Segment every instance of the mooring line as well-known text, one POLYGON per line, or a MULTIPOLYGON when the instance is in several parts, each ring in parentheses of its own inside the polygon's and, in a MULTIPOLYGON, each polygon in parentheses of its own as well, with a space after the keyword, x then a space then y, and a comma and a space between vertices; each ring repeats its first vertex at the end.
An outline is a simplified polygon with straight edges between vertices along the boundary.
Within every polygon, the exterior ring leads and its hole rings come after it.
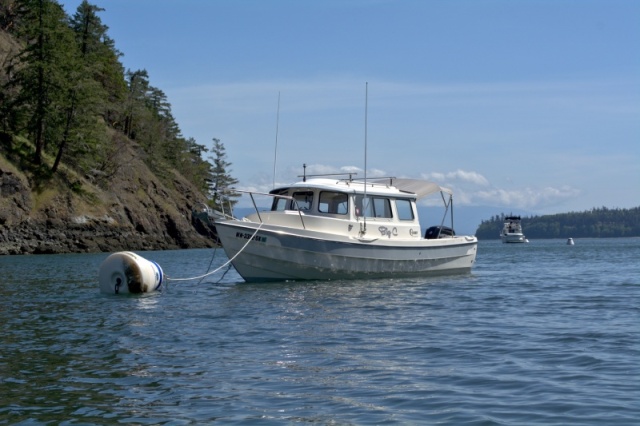
POLYGON ((261 228, 264 222, 261 222, 254 232, 251 237, 244 245, 234 256, 219 267, 212 271, 202 275, 194 277, 188 278, 171 278, 165 275, 165 279, 168 281, 172 281, 176 282, 183 281, 189 281, 198 279, 202 279, 215 273, 219 271, 228 265, 239 255, 243 252, 250 242, 252 242, 257 233, 261 228))

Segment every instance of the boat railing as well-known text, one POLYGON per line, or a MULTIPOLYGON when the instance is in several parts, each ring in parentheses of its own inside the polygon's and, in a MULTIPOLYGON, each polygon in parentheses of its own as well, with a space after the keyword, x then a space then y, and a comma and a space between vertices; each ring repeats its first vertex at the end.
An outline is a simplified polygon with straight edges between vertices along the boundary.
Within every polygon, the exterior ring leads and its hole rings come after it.
POLYGON ((305 174, 296 176, 302 178, 304 183, 308 178, 325 177, 329 177, 342 176, 344 177, 338 180, 352 182, 353 180, 353 176, 358 174, 356 173, 338 173, 316 174, 306 174, 305 170, 305 174))
POLYGON ((387 176, 377 177, 370 179, 353 179, 358 174, 355 172, 333 173, 317 174, 306 174, 306 164, 304 164, 304 174, 296 176, 303 179, 303 182, 306 182, 308 178, 325 177, 341 177, 337 180, 343 182, 364 184, 372 186, 380 185, 383 186, 389 186, 393 185, 393 181, 398 178, 394 176, 387 176), (388 179, 388 183, 386 182, 388 179))
MULTIPOLYGON (((303 229, 306 229, 301 209, 300 208, 296 199, 290 196, 284 195, 253 191, 248 191, 233 189, 234 193, 246 194, 250 197, 252 204, 257 216, 260 223, 263 223, 263 220, 260 214, 260 211, 257 205, 255 200, 254 195, 265 196, 273 198, 280 198, 289 200, 293 202, 293 205, 299 216, 301 223, 303 229)), ((220 192, 225 190, 221 190, 220 192)))
POLYGON ((224 210, 218 210, 209 206, 203 202, 197 202, 192 209, 192 214, 196 217, 206 221, 220 219, 233 219, 233 215, 227 214, 224 210))

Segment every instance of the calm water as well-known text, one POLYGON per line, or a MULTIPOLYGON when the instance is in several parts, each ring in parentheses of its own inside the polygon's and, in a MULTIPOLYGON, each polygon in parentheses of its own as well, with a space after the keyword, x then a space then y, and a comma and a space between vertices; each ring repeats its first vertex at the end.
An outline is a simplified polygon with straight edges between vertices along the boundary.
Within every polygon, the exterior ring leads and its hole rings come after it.
MULTIPOLYGON (((260 284, 244 284, 233 270, 200 282, 172 282, 164 292, 141 296, 103 295, 98 292, 97 271, 107 254, 0 257, 0 424, 230 424, 422 424, 631 425, 640 423, 640 239, 584 240, 568 247, 563 240, 539 240, 523 246, 481 241, 476 265, 470 275, 429 279, 260 284)), ((205 273, 212 258, 212 249, 139 253, 159 263, 169 277, 187 277, 205 273)), ((220 250, 211 264, 220 266, 226 259, 220 250)))

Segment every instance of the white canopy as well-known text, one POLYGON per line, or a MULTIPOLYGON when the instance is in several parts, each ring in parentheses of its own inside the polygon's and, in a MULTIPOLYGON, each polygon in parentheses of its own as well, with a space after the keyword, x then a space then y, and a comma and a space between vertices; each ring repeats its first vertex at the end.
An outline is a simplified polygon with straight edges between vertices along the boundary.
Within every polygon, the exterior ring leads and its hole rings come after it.
POLYGON ((453 195, 452 191, 433 182, 416 179, 401 179, 394 178, 388 179, 375 180, 376 183, 385 183, 390 184, 402 191, 408 192, 416 194, 417 198, 419 199, 438 192, 444 192, 453 195))

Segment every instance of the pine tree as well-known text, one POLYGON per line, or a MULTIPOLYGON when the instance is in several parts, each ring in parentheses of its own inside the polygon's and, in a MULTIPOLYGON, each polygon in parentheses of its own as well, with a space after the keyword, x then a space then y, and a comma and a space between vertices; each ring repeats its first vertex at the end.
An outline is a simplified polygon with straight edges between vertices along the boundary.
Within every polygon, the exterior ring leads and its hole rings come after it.
POLYGON ((66 14, 57 2, 50 0, 17 0, 19 20, 18 34, 25 42, 25 48, 18 54, 20 64, 8 85, 18 89, 12 106, 20 112, 15 117, 24 118, 25 122, 15 122, 11 124, 19 129, 23 128, 30 134, 35 145, 34 163, 39 165, 49 142, 57 143, 63 136, 65 124, 70 117, 65 113, 74 102, 69 96, 76 81, 73 77, 77 66, 77 52, 72 33, 67 24, 66 14))
POLYGON ((76 12, 69 22, 74 31, 78 47, 80 51, 85 70, 102 88, 100 107, 104 120, 111 125, 118 123, 121 112, 121 106, 126 95, 126 85, 124 77, 124 70, 119 60, 121 54, 115 47, 115 42, 107 35, 108 27, 103 24, 98 14, 104 10, 84 0, 78 7, 76 12))
POLYGON ((221 210, 228 210, 229 204, 232 208, 237 202, 240 194, 232 190, 234 185, 239 181, 231 176, 231 163, 226 160, 226 150, 223 143, 218 138, 213 138, 213 147, 211 151, 213 156, 209 157, 212 161, 213 166, 211 171, 210 186, 210 193, 211 197, 210 202, 214 208, 221 210), (224 197, 219 196, 220 192, 224 194, 224 197))
POLYGON ((87 137, 95 127, 96 122, 93 107, 100 95, 95 92, 96 85, 86 68, 67 17, 62 8, 55 0, 16 0, 18 22, 16 33, 25 45, 15 59, 18 64, 11 76, 7 87, 11 88, 12 97, 9 102, 12 113, 7 126, 18 132, 26 132, 35 144, 33 162, 37 165, 43 164, 43 155, 47 152, 56 155, 50 173, 56 173, 65 155, 70 156, 69 163, 79 166, 83 161, 75 161, 85 156, 96 139, 87 137))
MULTIPOLYGON (((35 147, 31 160, 39 166, 31 170, 42 178, 58 171, 63 164, 76 169, 86 176, 93 176, 105 183, 119 168, 118 153, 133 140, 143 159, 160 178, 171 176, 175 170, 181 173, 207 194, 214 187, 231 187, 238 182, 230 174, 224 146, 219 140, 214 139, 213 164, 203 158, 206 147, 182 136, 178 125, 171 113, 171 107, 163 91, 151 85, 146 70, 125 72, 119 60, 120 54, 107 34, 108 28, 97 15, 104 10, 84 0, 70 19, 56 0, 0 0, 0 25, 16 39, 19 53, 3 61, 0 101, 0 129, 10 135, 19 135, 30 139, 35 147), (46 170, 44 163, 50 163, 49 156, 53 157, 51 170, 46 170), (109 132, 107 125, 122 133, 109 132)), ((233 204, 239 195, 232 191, 230 198, 233 204)), ((214 204, 218 202, 217 195, 212 195, 214 204)))
POLYGON ((125 103, 124 116, 124 125, 123 130, 126 136, 132 139, 136 140, 138 136, 138 131, 142 129, 142 124, 149 118, 148 111, 145 106, 145 102, 149 88, 149 80, 147 70, 129 71, 126 74, 128 85, 128 90, 125 103))
POLYGON ((16 9, 16 5, 14 0, 0 0, 0 29, 10 32, 15 24, 17 16, 16 9))
POLYGON ((205 194, 209 192, 209 178, 212 174, 212 164, 204 160, 202 154, 209 151, 206 146, 197 144, 194 138, 189 138, 185 140, 185 150, 180 157, 176 165, 176 169, 191 182, 193 183, 205 194))

